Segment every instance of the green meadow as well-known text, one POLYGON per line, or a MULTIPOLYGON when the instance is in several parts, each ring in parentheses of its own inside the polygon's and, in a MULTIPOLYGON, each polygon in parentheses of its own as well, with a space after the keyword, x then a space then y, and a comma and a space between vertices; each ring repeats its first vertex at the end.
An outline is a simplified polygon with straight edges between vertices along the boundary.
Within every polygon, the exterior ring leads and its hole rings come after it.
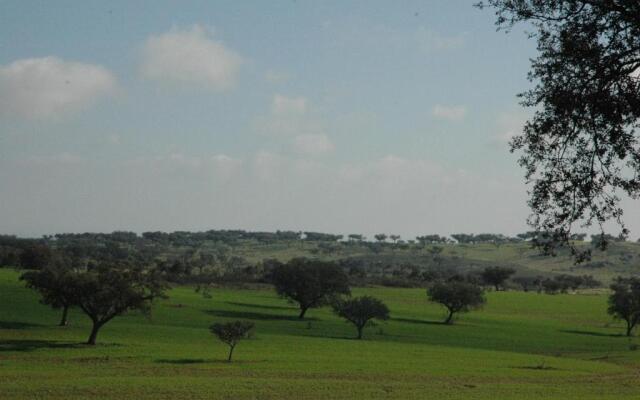
POLYGON ((354 340, 355 329, 332 314, 328 308, 310 310, 305 320, 297 320, 297 309, 268 289, 245 290, 220 288, 212 291, 212 298, 206 298, 186 286, 170 289, 168 298, 156 303, 150 318, 134 313, 115 318, 101 330, 96 347, 82 345, 89 333, 89 320, 75 309, 71 314, 69 327, 57 327, 59 312, 39 304, 37 294, 25 288, 14 270, 0 269, 0 399, 431 399, 640 399, 640 350, 636 350, 636 340, 622 336, 623 327, 606 314, 606 292, 554 295, 518 292, 489 292, 485 308, 459 316, 453 326, 440 324, 445 313, 438 305, 427 303, 424 289, 356 288, 354 295, 368 294, 382 299, 391 309, 391 320, 366 329, 363 341, 354 340), (238 344, 232 363, 226 363, 227 347, 212 336, 207 327, 215 321, 246 319, 256 323, 255 336, 238 344))

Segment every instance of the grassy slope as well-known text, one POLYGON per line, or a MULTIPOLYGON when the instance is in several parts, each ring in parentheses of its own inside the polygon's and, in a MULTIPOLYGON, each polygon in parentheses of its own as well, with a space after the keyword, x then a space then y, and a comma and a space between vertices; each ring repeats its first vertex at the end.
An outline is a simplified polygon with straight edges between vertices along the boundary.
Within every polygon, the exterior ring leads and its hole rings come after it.
MULTIPOLYGON (((451 244, 445 245, 442 255, 445 259, 443 265, 456 266, 475 266, 479 268, 489 265, 503 265, 515 268, 520 275, 546 275, 562 273, 591 275, 606 284, 619 275, 638 274, 637 266, 640 260, 640 243, 625 242, 623 243, 612 243, 607 251, 593 250, 592 262, 606 261, 607 265, 602 268, 590 268, 589 263, 576 265, 568 250, 560 250, 557 257, 541 256, 538 250, 532 249, 529 243, 506 244, 498 246, 491 244, 477 244, 465 245, 451 244)), ((274 258, 285 261, 297 256, 318 257, 328 259, 336 259, 352 257, 369 258, 381 263, 400 263, 405 262, 423 266, 433 265, 432 257, 429 252, 430 246, 423 248, 416 246, 404 250, 387 245, 380 253, 374 253, 362 246, 340 246, 334 252, 327 254, 318 252, 314 243, 287 242, 268 245, 249 242, 233 247, 233 254, 244 257, 251 262, 258 262, 266 258, 274 258)), ((589 246, 588 242, 577 246, 589 246)))
POLYGON ((15 271, 0 270, 0 399, 65 399, 94 398, 181 399, 227 398, 231 399, 370 398, 459 398, 472 399, 501 398, 526 399, 530 398, 639 399, 640 351, 630 351, 628 338, 618 336, 623 327, 612 323, 605 313, 606 299, 604 295, 567 295, 549 296, 514 292, 490 293, 485 309, 462 316, 453 327, 436 323, 444 316, 441 308, 427 303, 422 289, 356 289, 356 294, 368 293, 383 299, 390 307, 393 319, 368 330, 363 341, 351 340, 356 331, 324 309, 309 311, 309 321, 297 321, 295 309, 270 291, 216 290, 213 299, 204 299, 186 287, 172 290, 169 299, 156 306, 151 321, 134 314, 115 319, 102 330, 95 349, 78 344, 88 335, 88 320, 77 312, 71 314, 71 327, 55 327, 59 314, 37 303, 35 294, 21 287, 15 271), (223 363, 227 349, 210 335, 206 327, 213 321, 229 318, 251 319, 257 324, 256 338, 241 343, 236 350, 237 361, 231 364, 223 363))

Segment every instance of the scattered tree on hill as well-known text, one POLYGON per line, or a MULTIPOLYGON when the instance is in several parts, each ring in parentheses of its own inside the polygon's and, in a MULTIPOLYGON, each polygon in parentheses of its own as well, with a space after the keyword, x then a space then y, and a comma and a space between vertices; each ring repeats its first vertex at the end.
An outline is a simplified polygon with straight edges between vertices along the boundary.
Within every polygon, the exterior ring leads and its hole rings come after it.
POLYGON ((373 319, 386 320, 389 318, 389 309, 382 301, 370 296, 364 296, 343 300, 337 300, 332 305, 334 312, 339 316, 354 324, 357 330, 357 339, 361 339, 363 330, 367 325, 371 324, 373 319))
POLYGON ((293 302, 298 303, 300 310, 299 318, 302 319, 309 308, 315 308, 326 304, 333 296, 341 294, 350 295, 348 278, 341 268, 334 263, 303 258, 296 258, 283 265, 276 266, 271 273, 271 280, 275 287, 277 293, 293 302))
POLYGON ((515 269, 509 268, 496 266, 494 267, 489 267, 485 268, 481 275, 483 281, 487 284, 493 285, 496 291, 504 289, 504 285, 507 279, 515 273, 515 269))
POLYGON ((385 242, 387 238, 387 235, 383 233, 379 233, 381 234, 375 234, 374 237, 379 243, 385 242))
MULTIPOLYGON (((528 222, 539 230, 550 232, 553 240, 546 243, 542 250, 550 252, 560 244, 566 244, 573 224, 596 224, 602 231, 605 221, 613 220, 620 224, 622 235, 628 234, 623 222, 619 191, 634 199, 640 192, 640 181, 637 177, 640 170, 640 144, 638 137, 640 121, 640 4, 637 0, 484 0, 479 7, 487 5, 496 9, 497 25, 508 29, 519 22, 533 27, 531 36, 537 39, 538 56, 532 62, 529 78, 535 84, 532 89, 520 95, 523 106, 534 108, 534 114, 524 126, 523 133, 511 140, 512 151, 522 151, 519 164, 524 167, 527 181, 533 183, 528 201, 533 213, 528 222)), ((590 255, 571 246, 579 260, 590 255)))
POLYGON ((630 337, 634 328, 640 320, 640 278, 625 278, 619 277, 611 286, 612 293, 609 297, 609 301, 608 313, 612 315, 617 319, 626 321, 626 335, 630 337))
POLYGON ((349 242, 361 242, 365 240, 365 236, 361 234, 349 234, 348 237, 349 242))
POLYGON ((238 343, 240 341, 249 337, 254 327, 253 323, 248 321, 244 321, 236 320, 238 321, 223 323, 215 323, 210 326, 210 331, 221 341, 229 346, 229 352, 227 362, 231 362, 234 349, 238 343))
POLYGON ((20 255, 20 266, 27 269, 39 269, 43 268, 47 266, 51 263, 53 256, 51 249, 47 246, 43 244, 35 243, 25 247, 20 255))
POLYGON ((512 281, 520 286, 524 292, 528 292, 530 290, 535 289, 539 291, 540 285, 542 281, 541 277, 525 276, 518 276, 513 278, 512 277, 512 281))
POLYGON ((454 313, 465 312, 481 307, 486 301, 482 288, 472 283, 457 281, 435 283, 426 291, 430 301, 439 303, 447 309, 448 314, 444 322, 446 324, 452 324, 454 313))
POLYGON ((166 286, 164 282, 156 273, 127 265, 101 264, 86 272, 74 274, 70 282, 70 292, 73 299, 73 304, 79 307, 92 321, 92 329, 86 344, 94 345, 99 331, 104 325, 115 317, 131 310, 139 310, 145 313, 149 313, 151 303, 155 298, 162 297, 166 286))
POLYGON ((41 303, 48 305, 55 309, 63 309, 59 326, 66 326, 68 323, 68 311, 74 305, 73 280, 73 272, 61 266, 55 266, 51 265, 38 270, 27 271, 21 275, 20 279, 25 281, 27 287, 36 290, 41 296, 41 303))

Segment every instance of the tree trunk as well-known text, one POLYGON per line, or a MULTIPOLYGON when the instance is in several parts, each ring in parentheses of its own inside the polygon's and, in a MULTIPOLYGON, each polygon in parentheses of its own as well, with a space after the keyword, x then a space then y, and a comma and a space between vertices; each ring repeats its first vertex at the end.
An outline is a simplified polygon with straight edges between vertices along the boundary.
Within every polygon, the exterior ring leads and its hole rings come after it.
POLYGON ((230 350, 228 356, 227 362, 231 362, 232 361, 232 357, 233 351, 235 347, 236 346, 230 346, 230 350))
POLYGON ((358 333, 357 338, 358 340, 362 339, 362 335, 363 327, 358 326, 357 329, 358 333))
POLYGON ((67 305, 66 304, 63 308, 63 310, 59 326, 67 326, 68 322, 68 312, 69 306, 67 305))
POLYGON ((444 320, 444 324, 450 324, 452 323, 453 313, 454 315, 453 311, 449 311, 449 313, 445 321, 444 320))
POLYGON ((305 314, 308 308, 309 307, 301 307, 301 311, 299 315, 299 319, 304 319, 305 314))
POLYGON ((98 332, 102 325, 103 324, 97 323, 99 322, 94 322, 92 328, 91 333, 87 342, 88 345, 95 345, 98 332))
POLYGON ((626 334, 627 337, 631 337, 632 335, 632 331, 634 327, 634 325, 629 321, 627 321, 627 325, 626 334))

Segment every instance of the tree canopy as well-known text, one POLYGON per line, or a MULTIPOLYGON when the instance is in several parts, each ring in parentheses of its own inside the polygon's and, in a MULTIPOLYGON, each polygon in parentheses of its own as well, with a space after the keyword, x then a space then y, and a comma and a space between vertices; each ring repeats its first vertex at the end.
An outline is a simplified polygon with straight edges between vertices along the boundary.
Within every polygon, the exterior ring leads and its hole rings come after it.
POLYGON ((355 325, 357 332, 357 339, 361 339, 363 330, 370 323, 372 319, 387 320, 389 317, 389 308, 380 300, 370 296, 363 296, 361 297, 335 301, 332 307, 335 313, 349 322, 355 325))
POLYGON ((166 288, 164 281, 154 272, 127 265, 114 265, 105 263, 101 264, 86 272, 74 274, 69 284, 74 305, 78 306, 91 320, 93 324, 87 344, 94 345, 100 328, 115 317, 131 310, 139 310, 145 313, 149 313, 151 303, 155 298, 163 296, 163 292, 166 288))
MULTIPOLYGON (((525 125, 522 134, 512 139, 511 149, 521 153, 519 163, 525 170, 526 179, 531 185, 529 204, 532 210, 529 223, 539 231, 550 233, 553 239, 542 243, 541 248, 550 254, 559 245, 569 244, 571 230, 574 225, 588 226, 597 225, 604 234, 603 224, 610 219, 620 224, 622 236, 628 233, 622 220, 621 193, 635 198, 640 194, 640 144, 637 137, 640 126, 640 3, 636 0, 487 0, 478 4, 480 8, 487 6, 495 8, 498 28, 510 28, 519 22, 534 27, 530 35, 537 40, 538 55, 532 62, 529 78, 534 87, 521 94, 522 104, 533 109, 533 115, 525 125)), ((570 246, 580 261, 590 254, 570 246)), ((601 247, 606 246, 606 241, 601 241, 601 247)))
POLYGON ((482 288, 472 283, 460 281, 450 281, 446 282, 439 282, 434 284, 427 290, 427 294, 430 300, 441 304, 447 309, 448 313, 444 323, 448 324, 452 323, 454 314, 461 312, 466 312, 472 309, 478 308, 484 304, 486 300, 482 288))
POLYGON ((626 335, 630 337, 634 328, 640 320, 640 278, 618 278, 611 286, 612 293, 609 298, 608 313, 619 319, 626 321, 626 335))
POLYGON ((298 304, 300 308, 299 318, 303 318, 308 309, 325 305, 332 296, 343 294, 350 294, 348 278, 341 268, 334 263, 303 258, 295 258, 284 264, 275 267, 272 272, 271 279, 278 294, 298 304))
POLYGON ((504 285, 507 279, 513 275, 516 271, 511 268, 495 266, 496 267, 487 267, 482 271, 481 276, 484 282, 493 286, 497 292, 498 290, 504 289, 504 285))
POLYGON ((247 338, 250 334, 254 327, 254 323, 247 321, 241 321, 237 321, 222 323, 215 323, 210 326, 210 331, 221 341, 229 346, 229 352, 227 361, 231 362, 234 349, 240 340, 247 338))

